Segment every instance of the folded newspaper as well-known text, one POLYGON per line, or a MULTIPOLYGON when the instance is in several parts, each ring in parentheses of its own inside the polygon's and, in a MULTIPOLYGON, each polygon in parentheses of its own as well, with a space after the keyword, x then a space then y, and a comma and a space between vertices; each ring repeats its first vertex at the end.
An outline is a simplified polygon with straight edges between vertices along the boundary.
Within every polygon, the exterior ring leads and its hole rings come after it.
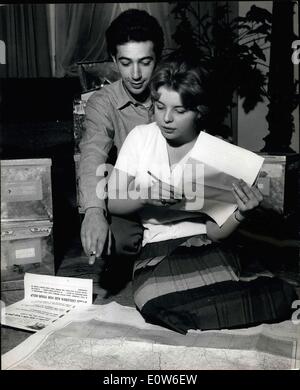
POLYGON ((252 152, 205 133, 201 132, 193 148, 185 165, 183 173, 183 182, 184 194, 187 199, 171 208, 189 211, 200 211, 208 215, 215 220, 220 227, 235 210, 237 206, 232 190, 232 184, 237 182, 242 178, 250 187, 254 184, 256 179, 263 164, 264 158, 252 152))
POLYGON ((92 295, 93 283, 92 279, 84 279, 33 274, 32 274, 26 273, 24 277, 24 299, 1 309, 1 324, 12 327, 34 332, 42 329, 63 317, 72 310, 81 305, 87 306, 92 304, 92 295))

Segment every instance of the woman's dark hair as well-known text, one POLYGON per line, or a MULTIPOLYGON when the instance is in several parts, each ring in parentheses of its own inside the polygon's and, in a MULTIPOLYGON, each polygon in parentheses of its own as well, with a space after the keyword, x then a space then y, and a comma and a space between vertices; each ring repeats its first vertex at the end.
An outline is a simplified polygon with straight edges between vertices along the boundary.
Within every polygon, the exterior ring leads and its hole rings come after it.
POLYGON ((117 46, 132 41, 139 42, 152 41, 157 59, 160 59, 164 44, 164 35, 161 27, 155 18, 143 10, 133 9, 129 9, 118 16, 111 24, 106 33, 107 50, 110 55, 116 56, 117 46))
POLYGON ((155 101, 159 99, 158 89, 163 86, 177 92, 180 96, 184 107, 189 110, 198 111, 200 115, 198 123, 201 127, 205 126, 209 111, 207 103, 207 91, 206 93, 207 76, 205 72, 192 62, 180 59, 180 60, 165 61, 158 65, 152 76, 150 84, 152 99, 155 101))

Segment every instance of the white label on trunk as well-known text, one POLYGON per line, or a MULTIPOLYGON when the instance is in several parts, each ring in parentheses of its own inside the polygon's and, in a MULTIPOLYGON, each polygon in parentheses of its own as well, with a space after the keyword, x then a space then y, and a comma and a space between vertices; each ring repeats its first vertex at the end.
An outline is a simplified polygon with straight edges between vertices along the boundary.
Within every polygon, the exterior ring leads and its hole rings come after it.
POLYGON ((34 248, 19 249, 15 251, 15 255, 16 259, 25 258, 35 257, 35 248, 33 247, 34 248))

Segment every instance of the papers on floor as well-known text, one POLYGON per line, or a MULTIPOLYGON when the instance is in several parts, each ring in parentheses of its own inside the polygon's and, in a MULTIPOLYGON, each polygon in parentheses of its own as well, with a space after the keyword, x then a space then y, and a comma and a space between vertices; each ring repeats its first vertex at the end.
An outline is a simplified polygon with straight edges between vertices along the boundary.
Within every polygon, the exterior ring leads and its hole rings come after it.
POLYGON ((254 153, 203 132, 201 132, 195 144, 185 165, 183 176, 183 184, 184 192, 188 199, 183 203, 171 207, 188 211, 200 211, 208 215, 215 220, 220 227, 235 210, 237 206, 232 190, 232 184, 237 183, 239 179, 243 179, 249 186, 253 185, 263 164, 264 158, 254 153))
POLYGON ((26 273, 24 277, 24 299, 9 306, 2 308, 1 313, 1 324, 30 331, 35 332, 44 328, 50 324, 54 323, 57 319, 61 318, 73 309, 80 305, 92 305, 92 292, 93 284, 92 279, 85 279, 64 277, 41 275, 26 273))
POLYGON ((155 325, 147 324, 136 309, 122 306, 113 302, 106 305, 93 305, 74 310, 64 317, 28 338, 18 346, 2 356, 2 369, 31 370, 144 370, 154 370, 177 369, 184 370, 229 369, 234 370, 243 369, 299 369, 300 359, 299 336, 300 326, 288 321, 277 324, 264 324, 246 329, 198 331, 191 331, 186 335, 178 334, 172 331, 155 325))

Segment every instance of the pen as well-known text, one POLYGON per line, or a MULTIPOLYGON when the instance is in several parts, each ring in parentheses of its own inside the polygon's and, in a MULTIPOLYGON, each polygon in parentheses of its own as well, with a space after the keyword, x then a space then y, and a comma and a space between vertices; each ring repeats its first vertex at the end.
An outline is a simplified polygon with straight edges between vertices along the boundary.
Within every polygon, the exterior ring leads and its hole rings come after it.
POLYGON ((161 182, 162 181, 158 178, 148 170, 147 173, 151 176, 156 180, 161 182))
POLYGON ((172 186, 172 185, 165 183, 148 170, 147 173, 157 181, 161 183, 162 185, 166 185, 169 186, 170 193, 174 196, 174 195, 176 191, 175 199, 181 199, 185 197, 184 193, 181 191, 172 186), (179 193, 179 197, 180 198, 176 197, 179 193))

